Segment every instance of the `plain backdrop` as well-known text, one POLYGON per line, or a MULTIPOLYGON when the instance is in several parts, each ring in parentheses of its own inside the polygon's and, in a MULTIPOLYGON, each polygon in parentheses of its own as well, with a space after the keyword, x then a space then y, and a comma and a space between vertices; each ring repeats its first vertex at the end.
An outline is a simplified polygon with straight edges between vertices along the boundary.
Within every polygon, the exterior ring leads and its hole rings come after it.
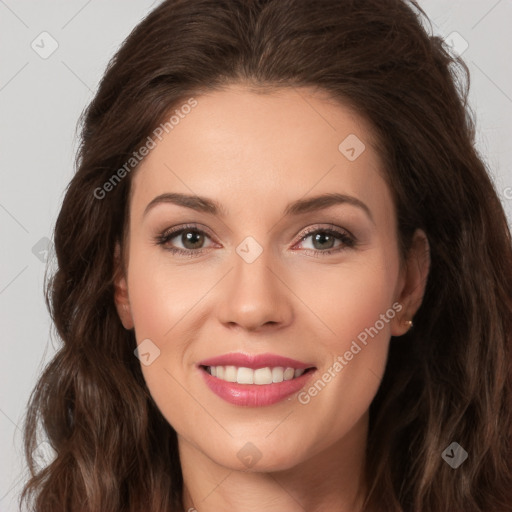
MULTIPOLYGON (((21 436, 27 400, 41 370, 56 351, 50 336, 50 324, 43 293, 45 262, 51 249, 53 227, 67 185, 74 172, 74 160, 77 143, 76 125, 80 114, 92 98, 109 59, 132 29, 158 2, 146 0, 0 0, 0 317, 2 334, 0 352, 0 512, 18 511, 16 503, 25 475, 21 436)), ((489 166, 510 222, 512 218, 512 64, 510 53, 512 46, 512 2, 508 0, 419 0, 420 4, 432 20, 434 31, 451 42, 454 50, 461 53, 471 72, 470 104, 477 114, 478 139, 477 147, 489 166)))

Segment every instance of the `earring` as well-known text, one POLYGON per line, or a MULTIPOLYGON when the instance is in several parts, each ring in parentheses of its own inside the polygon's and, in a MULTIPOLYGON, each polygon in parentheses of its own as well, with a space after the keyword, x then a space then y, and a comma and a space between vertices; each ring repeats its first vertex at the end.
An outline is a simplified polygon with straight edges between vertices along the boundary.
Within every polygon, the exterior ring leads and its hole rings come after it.
POLYGON ((408 326, 408 330, 412 328, 413 326, 413 321, 411 320, 406 320, 405 322, 408 326))

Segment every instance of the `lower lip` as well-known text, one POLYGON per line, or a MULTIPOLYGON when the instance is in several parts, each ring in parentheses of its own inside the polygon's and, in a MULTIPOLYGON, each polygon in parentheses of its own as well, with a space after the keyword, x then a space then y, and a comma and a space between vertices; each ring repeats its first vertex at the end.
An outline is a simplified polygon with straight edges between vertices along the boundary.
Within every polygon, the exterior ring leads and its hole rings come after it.
POLYGON ((199 368, 207 385, 215 394, 229 403, 240 406, 259 407, 271 405, 277 403, 293 394, 298 392, 304 387, 306 383, 315 372, 315 370, 310 370, 299 377, 284 382, 261 385, 249 384, 241 384, 230 382, 214 377, 207 372, 204 368, 199 368))

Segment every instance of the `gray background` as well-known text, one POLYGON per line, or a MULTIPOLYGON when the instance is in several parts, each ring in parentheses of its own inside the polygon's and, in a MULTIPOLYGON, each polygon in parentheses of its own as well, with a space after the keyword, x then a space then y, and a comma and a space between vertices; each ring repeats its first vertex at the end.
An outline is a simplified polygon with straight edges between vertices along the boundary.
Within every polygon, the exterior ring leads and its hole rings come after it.
MULTIPOLYGON (((0 264, 0 316, 2 332, 0 366, 0 511, 17 511, 16 500, 25 477, 21 444, 21 429, 28 397, 42 368, 55 352, 50 336, 50 323, 43 296, 43 288, 46 252, 65 189, 73 173, 74 155, 77 148, 76 125, 79 115, 91 99, 108 61, 131 30, 158 2, 147 0, 28 0, 24 1, 0 0, 0 225, 1 241, 0 264), (52 40, 41 32, 48 32, 59 46, 47 59, 40 56, 51 49, 52 40)), ((420 0, 420 4, 431 18, 435 32, 445 38, 457 31, 454 48, 460 50, 465 39, 469 45, 462 55, 471 71, 470 103, 477 115, 478 148, 492 170, 494 181, 511 223, 512 219, 512 60, 509 54, 511 44, 512 0, 420 0)))

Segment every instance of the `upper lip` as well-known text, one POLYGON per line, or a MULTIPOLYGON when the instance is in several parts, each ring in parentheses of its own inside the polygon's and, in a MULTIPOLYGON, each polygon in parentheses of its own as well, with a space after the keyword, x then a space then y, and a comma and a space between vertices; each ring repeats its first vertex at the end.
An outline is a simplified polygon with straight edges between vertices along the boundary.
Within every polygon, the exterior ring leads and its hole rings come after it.
POLYGON ((230 353, 203 360, 198 363, 201 366, 229 366, 244 367, 254 369, 269 367, 290 367, 296 369, 305 369, 315 367, 310 363, 306 363, 278 355, 269 353, 259 354, 251 354, 236 352, 238 353, 230 353))

